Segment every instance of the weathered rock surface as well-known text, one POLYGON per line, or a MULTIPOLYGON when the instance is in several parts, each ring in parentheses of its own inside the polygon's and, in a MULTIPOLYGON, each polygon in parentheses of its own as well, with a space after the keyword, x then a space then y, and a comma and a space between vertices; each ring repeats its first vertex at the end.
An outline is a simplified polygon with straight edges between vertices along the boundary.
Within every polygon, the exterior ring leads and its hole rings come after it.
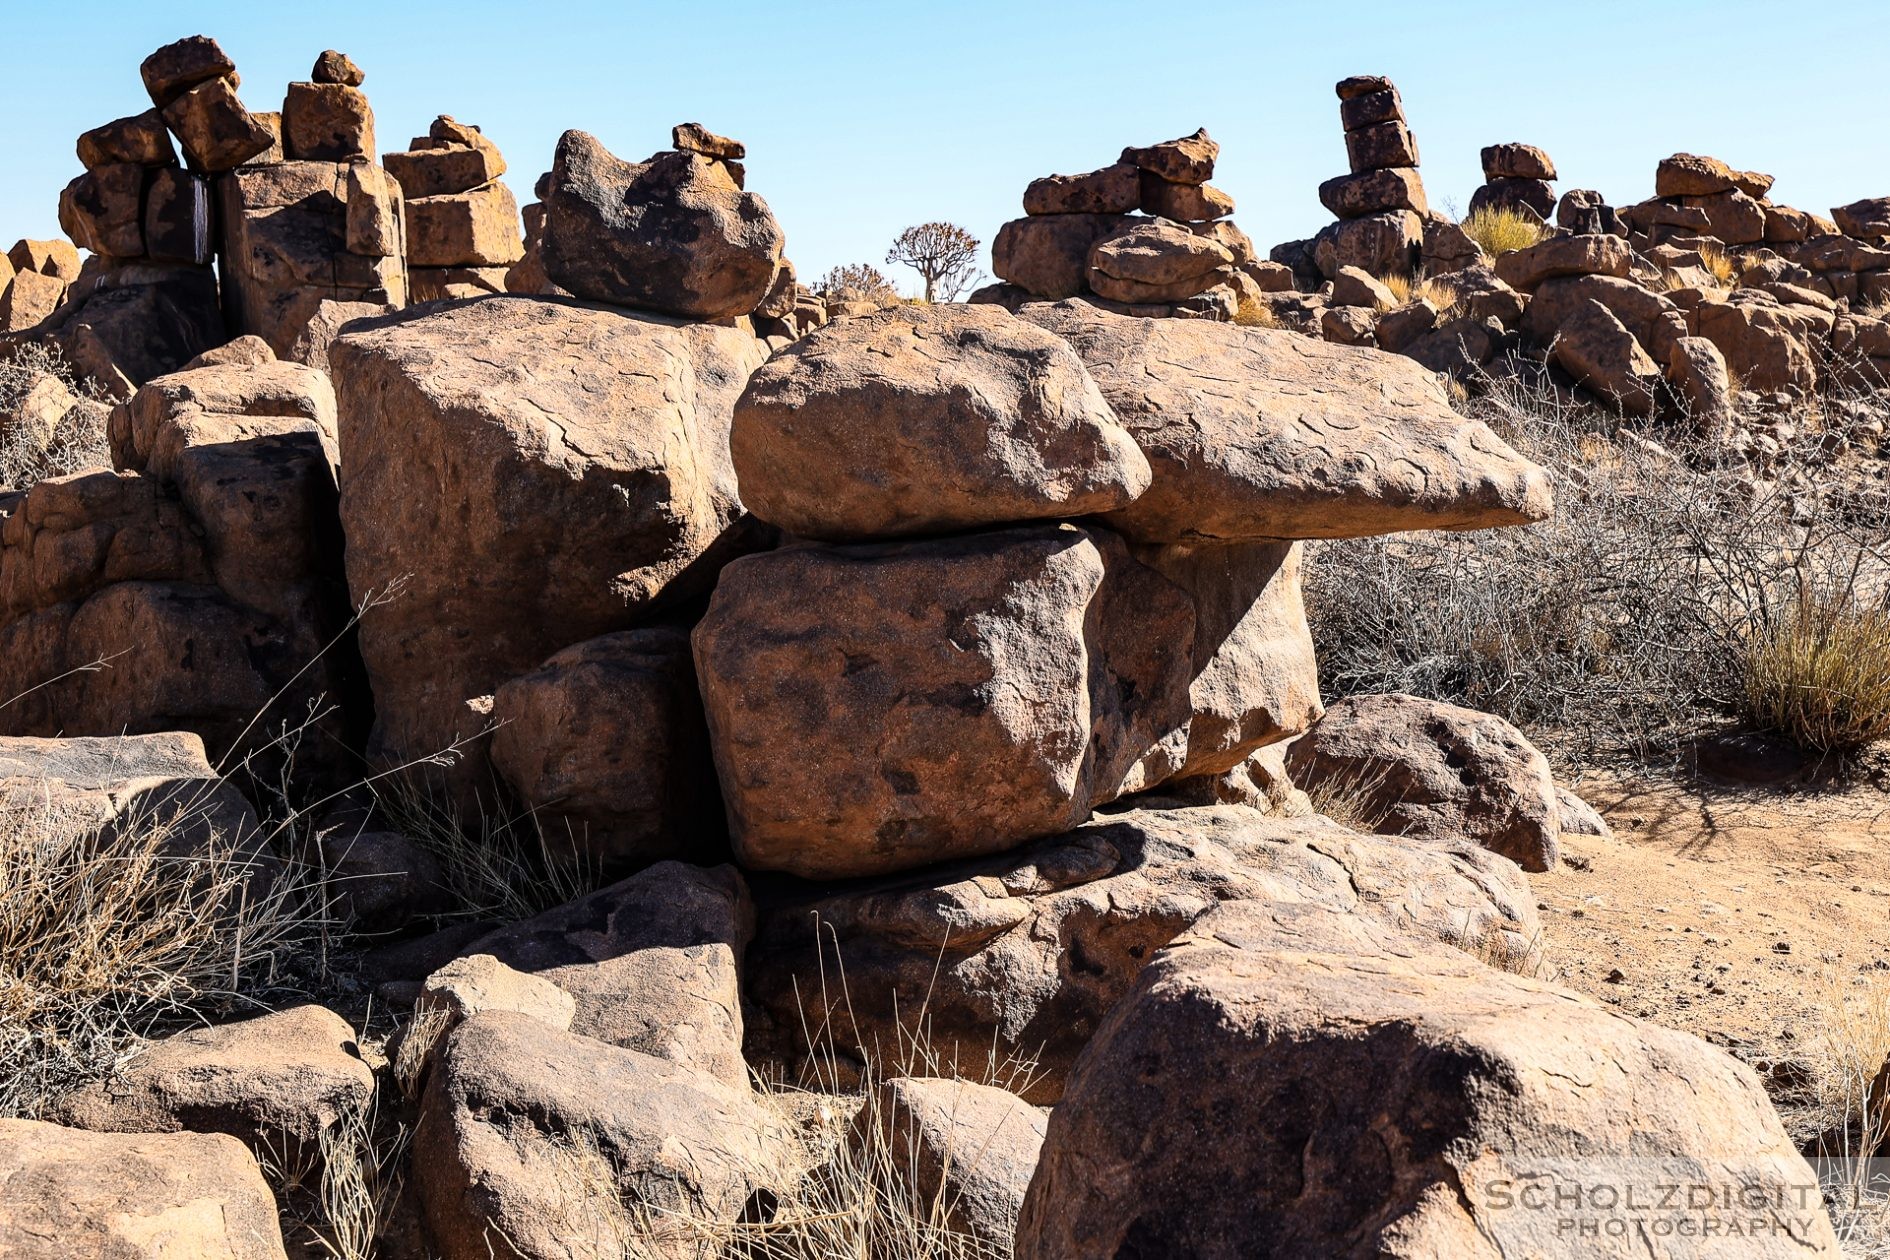
MULTIPOLYGON (((360 602, 406 578, 399 597, 365 610, 360 627, 361 649, 377 700, 374 751, 387 765, 432 755, 486 728, 485 697, 564 647, 653 619, 670 603, 702 593, 735 536, 724 537, 740 513, 725 445, 734 399, 766 352, 763 344, 736 328, 685 326, 562 302, 495 297, 358 324, 329 349, 344 418, 340 444, 351 471, 342 496, 350 584, 360 602), (414 466, 433 470, 422 484, 410 476, 414 466)), ((484 750, 472 749, 458 774, 474 788, 483 780, 484 750)))
POLYGON ((1226 279, 1234 257, 1225 247, 1178 224, 1165 221, 1142 222, 1097 241, 1090 250, 1088 284, 1103 298, 1131 304, 1177 302, 1203 292, 1226 279))
POLYGON ((803 545, 741 560, 727 567, 693 642, 735 852, 746 867, 820 877, 882 873, 1003 849, 1080 823, 1096 805, 1163 780, 1182 764, 1194 613, 1183 591, 1131 558, 1121 540, 1106 530, 1051 525, 911 543, 832 547, 803 545))
MULTIPOLYGON (((660 1224, 663 1211, 685 1208, 709 1220, 735 1221, 755 1198, 777 1195, 796 1171, 787 1156, 789 1138, 782 1120, 748 1091, 635 1050, 610 1046, 511 1012, 476 1015, 458 1027, 436 1053, 413 1142, 415 1184, 441 1260, 491 1260, 492 1256, 566 1260, 574 1239, 622 1237, 629 1213, 646 1212, 660 1224), (617 1234, 600 1214, 615 1215, 617 1234)), ((687 1254, 682 1237, 660 1238, 654 1254, 687 1254)))
POLYGON ((1300 583, 1301 550, 1297 543, 1172 544, 1136 548, 1136 557, 1190 594, 1194 605, 1195 627, 1187 753, 1175 778, 1222 773, 1240 764, 1256 749, 1303 732, 1322 713, 1311 632, 1307 624, 1300 583))
POLYGON ((81 1256, 111 1257, 115 1260, 284 1260, 285 1252, 273 1195, 254 1158, 237 1140, 221 1134, 118 1135, 88 1133, 34 1120, 0 1119, 0 1243, 11 1260, 68 1260, 81 1256))
POLYGON ((1506 252, 1494 261, 1496 273, 1505 283, 1522 292, 1533 292, 1543 281, 1562 276, 1597 275, 1627 276, 1633 253, 1625 239, 1609 235, 1585 234, 1549 238, 1523 249, 1506 252))
POLYGON ((1547 761, 1520 731, 1499 717, 1413 696, 1394 693, 1353 696, 1336 702, 1288 752, 1288 770, 1301 788, 1327 782, 1350 787, 1360 798, 1359 808, 1380 835, 1470 839, 1534 872, 1552 870, 1557 862, 1560 809, 1547 761))
POLYGON ((753 910, 741 875, 727 865, 706 868, 666 861, 529 920, 501 928, 468 944, 464 953, 489 955, 511 968, 554 984, 575 998, 574 1033, 673 1062, 738 1089, 747 1087, 738 968, 753 932, 753 910))
POLYGON ((1793 1148, 1751 1070, 1694 1038, 1622 1016, 1586 998, 1496 970, 1369 921, 1312 907, 1257 902, 1222 907, 1156 957, 1089 1046, 1053 1116, 1016 1236, 1019 1260, 1105 1255, 1190 1255, 1207 1257, 1446 1256, 1480 1260, 1522 1255, 1645 1256, 1648 1235, 1676 1240, 1670 1254, 1719 1257, 1837 1256, 1813 1173, 1793 1148), (1755 1188, 1741 1206, 1659 1205, 1662 1184, 1755 1188), (1701 1223, 1748 1228, 1708 1237, 1701 1223), (1638 1187, 1645 1208, 1627 1207, 1628 1187, 1638 1187))
POLYGON ((758 517, 801 537, 854 540, 972 529, 1024 520, 1090 515, 1125 506, 1148 485, 1148 461, 1116 420, 1074 351, 1052 334, 988 304, 898 308, 820 328, 778 355, 752 377, 735 410, 730 442, 744 502, 758 517))
POLYGON ((1281 331, 1176 320, 1135 320, 1102 313, 1083 303, 1026 306, 1019 313, 1073 344, 1116 414, 1146 452, 1154 474, 1149 491, 1105 520, 1140 541, 1199 542, 1359 536, 1410 529, 1460 529, 1524 523, 1549 515, 1552 500, 1546 476, 1483 426, 1455 414, 1433 376, 1404 358, 1325 344, 1281 331))
POLYGON ((1123 150, 1119 160, 1174 183, 1203 184, 1213 176, 1214 165, 1219 155, 1219 146, 1202 127, 1188 136, 1145 147, 1128 147, 1123 150))
POLYGON ((556 653, 537 668, 501 685, 493 697, 491 759, 496 771, 533 812, 552 851, 581 858, 586 868, 616 872, 668 857, 712 860, 721 845, 724 826, 686 629, 655 627, 602 635, 556 653))
POLYGON ((569 131, 560 140, 546 196, 542 259, 550 279, 577 296, 696 319, 715 320, 748 314, 766 298, 785 243, 782 231, 761 197, 741 189, 723 162, 691 152, 662 153, 639 165, 621 161, 585 132, 569 131))
POLYGON ((1037 1163, 1048 1115, 1005 1090, 964 1080, 898 1077, 881 1083, 857 1115, 847 1137, 863 1167, 877 1167, 874 1150, 890 1153, 890 1166, 879 1171, 894 1184, 884 1187, 896 1203, 913 1204, 926 1216, 936 1204, 938 1216, 954 1231, 991 1247, 1010 1248, 1018 1215, 1037 1163))
POLYGON ((416 1021, 426 1011, 438 1011, 447 1022, 446 1031, 469 1018, 490 1011, 506 1011, 528 1016, 558 1031, 569 1030, 576 1013, 575 999, 551 980, 517 971, 488 954, 474 954, 456 959, 429 975, 415 1004, 416 1021))
POLYGON ((102 1132, 167 1133, 182 1131, 229 1134, 253 1149, 313 1154, 321 1132, 368 1112, 375 1094, 375 1075, 359 1054, 354 1029, 337 1014, 318 1006, 304 1005, 234 1023, 180 1033, 149 1043, 115 1078, 80 1088, 57 1101, 52 1118, 65 1125, 102 1132))
POLYGON ((974 1075, 990 1056, 1033 1061, 1041 1073, 1024 1095, 1031 1103, 1055 1103, 1080 1051, 1153 953, 1220 901, 1260 898, 1298 901, 1401 926, 1434 939, 1471 941, 1510 967, 1532 966, 1538 933, 1534 898, 1515 866, 1466 841, 1388 840, 1354 834, 1322 818, 1276 819, 1236 804, 1201 808, 1146 808, 1109 816, 1003 856, 841 890, 809 889, 766 906, 749 957, 748 993, 756 1008, 750 1030, 750 1058, 799 1067, 808 1053, 807 1034, 816 1029, 842 1058, 897 1044, 921 1017, 943 1064, 974 1075))
POLYGON ((1027 216, 1003 224, 992 244, 992 272, 1001 280, 1017 286, 1035 296, 1054 300, 1078 296, 1089 289, 1091 248, 1099 241, 1117 233, 1134 220, 1112 213, 1063 213, 1027 216))
POLYGON ((1024 194, 1023 202, 1026 215, 1080 214, 1124 214, 1133 212, 1139 207, 1141 195, 1141 173, 1132 163, 1119 163, 1080 175, 1050 175, 1031 181, 1024 194))

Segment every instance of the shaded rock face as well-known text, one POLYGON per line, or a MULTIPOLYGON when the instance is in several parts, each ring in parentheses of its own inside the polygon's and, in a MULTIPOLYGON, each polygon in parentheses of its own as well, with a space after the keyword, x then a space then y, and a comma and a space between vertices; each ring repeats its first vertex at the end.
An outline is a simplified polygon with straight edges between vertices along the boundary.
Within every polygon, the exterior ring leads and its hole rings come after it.
POLYGON ((1116 420, 1075 353, 1058 338, 993 306, 900 307, 818 329, 777 356, 752 377, 735 410, 730 444, 744 501, 757 516, 795 535, 828 540, 854 540, 979 528, 1032 519, 1089 515, 1125 506, 1148 484, 1147 460, 1116 420))
POLYGON ((1105 530, 1042 526, 913 543, 830 547, 804 545, 745 559, 728 567, 694 636, 697 666, 735 851, 746 868, 824 877, 888 872, 1005 848, 1077 824, 1098 804, 1168 778, 1183 760, 1193 611, 1181 590, 1131 558, 1121 540, 1105 530))
POLYGON ((1011 854, 833 892, 814 889, 779 895, 762 908, 757 937, 749 952, 750 1058, 797 1070, 807 1061, 809 1030, 819 1030, 842 1058, 899 1045, 921 1017, 943 1061, 974 1077, 991 1056, 1034 1062, 1038 1073, 1022 1095, 1033 1103, 1053 1103, 1060 1097, 1078 1054, 1154 953, 1219 902, 1258 898, 1308 902, 1341 913, 1408 927, 1423 937, 1477 942, 1508 966, 1529 966, 1539 933, 1534 898, 1514 865, 1466 842, 1386 840, 1357 835, 1321 818, 1276 819, 1240 805, 1174 809, 1151 806, 1104 817, 1011 854))
POLYGON ((558 986, 576 1000, 571 1032, 673 1062, 734 1087, 747 1088, 747 1069, 741 1053, 743 1034, 738 969, 754 929, 753 909, 742 876, 728 865, 706 869, 677 862, 665 862, 526 921, 501 928, 467 944, 464 955, 489 955, 509 967, 558 986))
POLYGON ((1360 811, 1385 835, 1470 839, 1534 872, 1553 870, 1557 862, 1561 811, 1547 761, 1522 733, 1501 718, 1407 694, 1359 695, 1336 702, 1288 754, 1288 769, 1301 788, 1327 781, 1349 787, 1360 795, 1360 811))
POLYGON ((743 190, 724 162, 695 152, 662 153, 639 165, 621 161, 585 132, 569 130, 560 140, 548 188, 541 251, 544 270, 554 283, 581 297, 696 319, 714 320, 749 314, 767 297, 781 256, 784 235, 763 199, 743 190))
MULTIPOLYGON (((412 1149, 416 1189, 438 1254, 445 1260, 490 1260, 494 1257, 564 1260, 575 1238, 612 1237, 599 1212, 686 1209, 711 1220, 734 1221, 753 1200, 765 1201, 786 1188, 782 1179, 793 1175, 785 1123, 747 1090, 635 1050, 614 1047, 508 1011, 475 1015, 452 1032, 437 1054, 428 1078, 412 1149)), ((681 1239, 658 1243, 654 1254, 688 1254, 681 1239)))
POLYGON ((1194 604, 1195 628, 1187 751, 1175 778, 1218 774, 1236 767, 1257 749, 1303 732, 1321 713, 1316 661, 1301 589, 1301 549, 1299 543, 1151 544, 1134 549, 1137 558, 1186 591, 1194 604))
POLYGON ((1071 342, 1116 413, 1149 458, 1154 477, 1148 492, 1104 520, 1140 542, 1194 542, 1362 536, 1411 529, 1461 529, 1525 523, 1548 516, 1553 504, 1546 473, 1517 454, 1481 424, 1454 413, 1433 375, 1408 359, 1316 341, 1285 332, 1191 321, 1146 321, 1110 315, 1081 302, 1025 306, 1019 314, 1071 342))
POLYGON ((1037 1162, 1048 1114, 1002 1089, 963 1080, 901 1077, 882 1082, 856 1116, 847 1138, 863 1167, 875 1167, 880 1161, 870 1153, 876 1149, 890 1153, 891 1167, 881 1169, 894 1202, 924 1205, 939 1204, 949 1228, 991 1247, 1009 1249, 1015 1233, 1018 1215, 1037 1162))
MULTIPOLYGON (((138 261, 101 267, 50 294, 58 306, 47 306, 31 327, 31 338, 56 346, 65 359, 114 399, 128 398, 141 384, 179 369, 197 355, 225 340, 215 275, 207 267, 138 261)), ((53 283, 46 277, 23 271, 6 290, 8 303, 32 295, 18 292, 30 274, 35 282, 53 283)))
POLYGON ((1626 1206, 1627 1185, 1658 1201, 1658 1185, 1755 1187, 1760 1206, 1705 1213, 1708 1220, 1758 1221, 1763 1228, 1713 1240, 1700 1235, 1672 1254, 1724 1257, 1838 1256, 1812 1172, 1790 1144, 1752 1071, 1711 1046, 1533 980, 1505 974, 1368 920, 1311 907, 1258 902, 1222 907, 1157 956, 1090 1044, 1053 1116, 1019 1225, 1015 1253, 1023 1260, 1088 1256, 1296 1257, 1646 1255, 1646 1231, 1700 1220, 1698 1210, 1644 1211, 1626 1206), (1623 1190, 1582 1210, 1528 1210, 1521 1188, 1595 1186, 1598 1179, 1623 1190), (1566 1221, 1584 1214, 1596 1231, 1571 1248, 1566 1221))
POLYGON ((335 1013, 311 1004, 239 1022, 184 1032, 149 1044, 117 1078, 83 1087, 59 1100, 52 1117, 62 1123, 88 1130, 131 1133, 214 1132, 236 1137, 253 1149, 315 1157, 322 1132, 366 1114, 375 1096, 375 1074, 361 1058, 351 1025, 335 1013))
POLYGON ((1135 221, 1113 213, 1066 213, 1050 215, 1031 215, 1003 224, 993 242, 993 272, 998 278, 1041 298, 1054 300, 1079 296, 1088 290, 1091 246, 1122 229, 1135 221))
POLYGON ((491 759, 500 776, 535 814, 548 844, 593 868, 615 872, 667 857, 711 858, 723 840, 723 820, 686 631, 670 626, 606 634, 555 653, 542 665, 501 685, 493 698, 491 759))
POLYGON ((68 1260, 76 1256, 108 1256, 125 1260, 163 1260, 180 1255, 212 1260, 283 1260, 285 1253, 275 1199, 254 1157, 238 1140, 222 1134, 93 1134, 39 1121, 0 1119, 0 1234, 9 1256, 21 1260, 68 1260))
MULTIPOLYGON (((398 597, 365 609, 360 644, 377 702, 374 752, 386 765, 432 754, 485 729, 487 696, 566 646, 653 620, 668 606, 705 591, 723 557, 742 546, 726 436, 735 397, 766 352, 761 342, 734 328, 684 326, 561 302, 496 297, 354 325, 329 351, 345 418, 340 443, 351 471, 342 496, 350 585, 360 603, 401 583, 398 597), (416 484, 413 468, 431 470, 416 484)), ((473 749, 457 774, 470 792, 486 782, 483 749, 473 749)))
POLYGON ((298 337, 325 301, 400 306, 407 300, 406 277, 399 232, 389 232, 371 247, 358 222, 371 208, 399 217, 398 189, 382 181, 351 179, 351 163, 330 161, 293 161, 240 168, 218 179, 219 217, 223 239, 221 266, 226 314, 232 331, 262 336, 280 358, 296 357, 298 337), (350 216, 357 220, 353 243, 369 253, 350 249, 350 216), (392 197, 384 207, 373 203, 392 197))
POLYGON ((283 728, 322 713, 296 764, 313 780, 342 773, 365 711, 357 663, 344 634, 350 613, 341 579, 332 390, 323 374, 292 364, 208 367, 158 378, 113 412, 109 425, 118 472, 94 471, 41 482, 0 516, 0 686, 13 696, 102 657, 113 657, 112 669, 71 675, 0 711, 0 729, 17 734, 99 734, 185 729, 201 735, 213 756, 264 748, 283 728))

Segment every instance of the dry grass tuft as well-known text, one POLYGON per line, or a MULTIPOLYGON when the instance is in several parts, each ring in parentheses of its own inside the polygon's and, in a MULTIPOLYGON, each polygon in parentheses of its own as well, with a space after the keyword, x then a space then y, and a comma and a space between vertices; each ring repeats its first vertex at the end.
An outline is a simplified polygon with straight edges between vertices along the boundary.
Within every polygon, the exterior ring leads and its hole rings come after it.
POLYGON ((1705 268, 1714 278, 1722 288, 1733 288, 1738 282, 1738 274, 1736 265, 1725 249, 1716 243, 1706 242, 1698 250, 1705 268))
POLYGON ((1753 628, 1748 637, 1741 662, 1744 676, 1743 714, 1755 727, 1783 734, 1804 749, 1845 757, 1890 734, 1890 606, 1861 604, 1854 583, 1839 588, 1805 590, 1778 615, 1753 628))
POLYGON ((1511 207, 1485 208, 1475 211, 1459 225, 1492 261, 1501 254, 1535 245, 1543 239, 1546 230, 1542 222, 1511 207))
POLYGON ((1395 273, 1380 278, 1381 283, 1391 292, 1395 300, 1391 306, 1380 305, 1379 311, 1383 313, 1419 299, 1427 300, 1438 309, 1440 321, 1449 318, 1461 301, 1460 295, 1446 278, 1395 273))
POLYGON ((1826 971, 1814 1008, 1823 1016, 1816 1040, 1822 1056, 1816 1078, 1819 1100, 1832 1122, 1831 1130, 1819 1144, 1814 1160, 1845 1254, 1878 1260, 1890 1256, 1890 1071, 1890 978, 1880 971, 1846 979, 1826 971))
POLYGON ((264 875, 239 838, 210 833, 208 841, 180 844, 184 830, 207 827, 207 807, 188 809, 171 821, 135 816, 104 826, 27 792, 0 799, 0 1057, 9 1067, 0 1077, 0 1114, 33 1116, 62 1090, 108 1071, 135 1040, 160 1025, 198 1018, 286 980, 302 944, 318 929, 319 908, 288 870, 264 875))
POLYGON ((1244 296, 1235 315, 1235 323, 1239 326, 1276 329, 1281 326, 1277 316, 1271 306, 1262 301, 1244 296))
POLYGON ((482 807, 471 824, 463 822, 447 802, 439 798, 425 776, 388 776, 372 786, 390 824, 417 843, 439 862, 445 886, 456 906, 449 919, 523 920, 586 894, 598 886, 597 872, 582 862, 571 861, 553 849, 534 814, 510 815, 482 807))

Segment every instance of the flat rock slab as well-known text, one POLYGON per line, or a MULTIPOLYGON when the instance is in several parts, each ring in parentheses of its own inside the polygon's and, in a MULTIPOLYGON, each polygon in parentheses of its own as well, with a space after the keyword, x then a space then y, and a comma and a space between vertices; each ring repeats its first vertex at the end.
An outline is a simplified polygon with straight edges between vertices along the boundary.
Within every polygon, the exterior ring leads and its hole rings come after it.
POLYGON ((1401 356, 1330 344, 1291 333, 1193 320, 1141 320, 1107 314, 1084 302, 1026 305, 1019 313, 1074 344, 1119 418, 1147 453, 1155 476, 1148 492, 1104 520, 1140 541, 1173 542, 1352 537, 1419 529, 1465 529, 1520 524, 1544 518, 1553 510, 1548 476, 1481 424, 1454 413, 1433 374, 1401 356))

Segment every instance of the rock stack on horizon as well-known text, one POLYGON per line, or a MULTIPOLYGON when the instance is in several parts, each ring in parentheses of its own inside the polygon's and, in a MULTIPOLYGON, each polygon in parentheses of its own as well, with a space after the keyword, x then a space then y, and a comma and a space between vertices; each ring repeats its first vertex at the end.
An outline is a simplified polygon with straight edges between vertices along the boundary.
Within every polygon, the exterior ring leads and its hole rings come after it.
POLYGON ((509 188, 499 179, 508 168, 497 146, 478 129, 442 114, 433 121, 426 136, 414 137, 406 152, 386 153, 381 161, 403 194, 409 299, 413 303, 473 297, 507 291, 507 272, 525 256, 518 206, 509 188))
POLYGON ((1150 146, 1125 148, 1115 164, 1079 175, 1051 175, 1032 181, 1024 193, 1025 216, 1002 225, 992 245, 993 271, 1000 281, 971 296, 973 302, 997 302, 1013 309, 1025 301, 1084 297, 1106 310, 1145 317, 1233 319, 1245 296, 1290 286, 1284 269, 1256 261, 1252 241, 1231 221, 1234 199, 1210 184, 1220 147, 1203 128, 1188 136, 1150 146))
POLYGON ((1425 238, 1424 217, 1430 210, 1419 172, 1419 148, 1405 116, 1401 96, 1390 80, 1379 75, 1353 76, 1337 83, 1350 174, 1326 181, 1319 189, 1320 200, 1339 220, 1313 238, 1313 256, 1318 269, 1328 280, 1336 277, 1342 267, 1357 267, 1377 277, 1412 274, 1425 238))
POLYGON ((1546 222, 1555 214, 1558 200, 1552 184, 1557 178, 1554 163, 1546 152, 1535 146, 1512 142, 1483 147, 1480 156, 1485 182, 1472 194, 1468 211, 1473 215, 1484 209, 1508 209, 1526 213, 1537 221, 1546 222))

